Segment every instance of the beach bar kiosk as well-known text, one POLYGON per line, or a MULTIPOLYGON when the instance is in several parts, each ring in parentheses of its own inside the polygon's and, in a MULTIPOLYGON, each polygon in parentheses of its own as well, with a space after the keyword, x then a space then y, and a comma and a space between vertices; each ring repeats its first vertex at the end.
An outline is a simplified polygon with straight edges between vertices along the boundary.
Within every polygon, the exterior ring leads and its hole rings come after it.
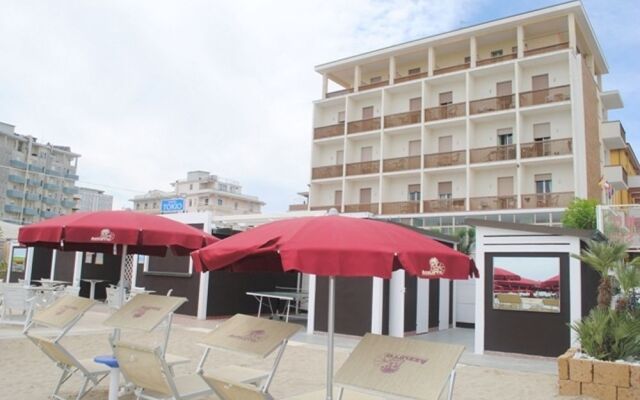
POLYGON ((477 280, 475 308, 475 353, 481 354, 487 351, 507 352, 555 357, 565 352, 577 338, 568 325, 587 315, 596 304, 599 275, 590 267, 572 256, 585 248, 590 240, 605 240, 604 236, 596 230, 582 230, 475 219, 467 219, 466 224, 476 227, 476 244, 475 259, 481 278, 477 280))

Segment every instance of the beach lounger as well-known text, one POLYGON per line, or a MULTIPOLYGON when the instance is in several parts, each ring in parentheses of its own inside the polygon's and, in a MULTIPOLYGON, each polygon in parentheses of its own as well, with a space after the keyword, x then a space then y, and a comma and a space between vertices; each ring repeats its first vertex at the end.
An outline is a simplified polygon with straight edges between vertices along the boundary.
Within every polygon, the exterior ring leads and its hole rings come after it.
POLYGON ((26 325, 29 321, 32 315, 35 296, 33 291, 21 284, 10 283, 4 285, 2 299, 2 309, 0 315, 0 324, 26 325))
POLYGON ((115 344, 114 351, 120 370, 127 380, 135 386, 135 393, 138 399, 160 399, 183 400, 204 397, 211 394, 212 390, 199 374, 195 374, 174 377, 165 360, 160 347, 152 348, 120 341, 115 344))
MULTIPOLYGON (((437 400, 443 398, 452 399, 456 365, 464 350, 464 346, 436 343, 407 338, 399 338, 370 334, 366 334, 336 374, 334 380, 336 386, 345 392, 341 400, 360 399, 404 399, 437 400), (360 397, 362 394, 375 397, 360 397)), ((324 390, 310 394, 294 397, 288 400, 301 400, 324 399, 324 390)), ((337 395, 334 399, 341 399, 337 395)))
POLYGON ((52 398, 60 400, 66 400, 66 398, 58 395, 61 386, 75 373, 80 373, 84 379, 83 385, 75 398, 78 400, 85 396, 88 392, 99 384, 109 373, 109 367, 94 363, 92 359, 84 360, 78 360, 57 342, 51 339, 32 335, 28 338, 37 345, 50 359, 54 361, 59 368, 62 369, 62 373, 51 396, 52 398))
POLYGON ((25 327, 24 333, 29 337, 29 330, 35 326, 38 325, 61 330, 55 340, 57 342, 73 327, 88 310, 96 304, 95 301, 85 298, 70 295, 66 295, 59 298, 46 308, 35 311, 33 316, 29 322, 25 327))
POLYGON ((203 367, 211 349, 223 350, 251 356, 262 360, 277 350, 274 362, 270 371, 263 371, 241 366, 234 366, 220 367, 205 372, 212 379, 227 382, 235 382, 245 384, 252 384, 259 387, 259 392, 267 394, 276 371, 289 339, 303 327, 299 325, 277 321, 268 320, 241 314, 237 314, 221 324, 204 338, 199 344, 206 347, 197 368, 198 373, 205 373, 203 367))

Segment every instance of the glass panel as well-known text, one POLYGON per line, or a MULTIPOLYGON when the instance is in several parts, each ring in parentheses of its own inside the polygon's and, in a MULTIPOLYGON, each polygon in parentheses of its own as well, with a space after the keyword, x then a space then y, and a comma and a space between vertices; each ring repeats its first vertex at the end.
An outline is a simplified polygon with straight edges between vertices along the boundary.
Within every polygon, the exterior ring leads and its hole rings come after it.
POLYGON ((486 220, 495 221, 499 221, 500 217, 500 215, 498 214, 491 214, 486 216, 486 220))
POLYGON ((516 222, 518 223, 529 224, 533 224, 534 222, 533 214, 517 214, 516 217, 516 222))
POLYGON ((513 214, 501 214, 500 217, 501 222, 506 222, 513 223, 515 219, 515 215, 513 214))
POLYGON ((562 218, 563 214, 563 212, 556 212, 552 213, 552 222, 555 223, 561 223, 562 218))
POLYGON ((429 217, 427 218, 426 219, 426 225, 432 227, 439 227, 440 225, 440 217, 429 217))
POLYGON ((450 216, 443 216, 442 218, 441 216, 442 225, 445 226, 449 226, 453 225, 453 218, 450 216))
POLYGON ((539 224, 542 223, 548 224, 550 220, 550 216, 549 213, 537 213, 539 214, 535 214, 535 222, 539 224))
POLYGON ((500 310, 560 313, 560 259, 556 257, 521 257, 493 257, 493 309, 500 310))

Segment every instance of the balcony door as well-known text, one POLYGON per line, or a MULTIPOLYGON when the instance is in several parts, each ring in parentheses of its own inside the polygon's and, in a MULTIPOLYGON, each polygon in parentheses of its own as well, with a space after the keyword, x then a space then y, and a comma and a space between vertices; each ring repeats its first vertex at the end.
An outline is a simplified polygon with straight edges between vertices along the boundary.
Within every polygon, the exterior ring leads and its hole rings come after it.
POLYGON ((372 202, 372 192, 371 188, 361 188, 359 194, 359 199, 360 204, 371 204, 372 202))
POLYGON ((366 146, 361 148, 361 158, 360 156, 361 162, 365 162, 372 161, 372 146, 366 146))
POLYGON ((535 180, 536 194, 542 194, 551 193, 552 188, 551 187, 552 183, 551 174, 537 174, 534 178, 535 180))
POLYGON ((362 107, 362 118, 363 120, 370 119, 374 117, 374 107, 372 106, 362 107))
POLYGON ((342 150, 337 150, 336 153, 336 165, 342 165, 344 162, 344 151, 342 150))
POLYGON ((338 123, 343 123, 345 120, 345 111, 339 111, 337 117, 338 123))
POLYGON ((538 123, 533 125, 533 133, 535 145, 535 156, 545 156, 550 154, 550 143, 547 142, 551 139, 550 123, 546 122, 547 123, 538 123))
POLYGON ((444 106, 449 105, 453 103, 453 98, 452 91, 447 91, 449 92, 445 92, 439 93, 439 104, 440 106, 444 106))
POLYGON ((336 190, 334 193, 334 205, 340 207, 342 203, 342 190, 336 190))
POLYGON ((503 96, 508 96, 512 95, 512 81, 504 81, 502 82, 498 82, 496 85, 496 96, 500 97, 503 96))
POLYGON ((412 184, 408 185, 408 200, 411 201, 420 201, 421 197, 421 191, 420 184, 412 184))
POLYGON ((420 111, 421 107, 421 97, 416 97, 418 98, 414 98, 410 99, 409 104, 410 111, 420 111))
POLYGON ((501 209, 514 208, 515 204, 513 202, 514 188, 513 177, 499 177, 497 181, 498 207, 501 209))
POLYGON ((438 138, 438 149, 439 153, 448 153, 452 151, 452 136, 442 136, 438 138))
POLYGON ((533 93, 532 96, 532 100, 533 104, 540 104, 545 103, 547 95, 548 90, 549 84, 548 74, 544 74, 540 75, 532 76, 532 89, 533 93))
POLYGON ((410 140, 409 143, 408 147, 409 157, 418 156, 420 156, 421 150, 421 141, 419 140, 410 140))
POLYGON ((450 200, 452 197, 452 183, 451 181, 448 181, 444 182, 438 182, 438 198, 442 200, 450 200))

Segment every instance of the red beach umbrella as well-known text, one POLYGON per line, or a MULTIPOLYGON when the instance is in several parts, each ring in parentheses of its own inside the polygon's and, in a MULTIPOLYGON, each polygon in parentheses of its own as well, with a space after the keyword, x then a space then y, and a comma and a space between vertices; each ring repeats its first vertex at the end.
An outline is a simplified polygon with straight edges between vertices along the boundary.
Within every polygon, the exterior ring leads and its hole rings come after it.
POLYGON ((521 280, 520 276, 514 273, 503 268, 495 267, 494 270, 494 279, 497 280, 501 280, 505 281, 510 280, 521 280))
POLYGON ((403 268, 410 274, 427 279, 437 278, 464 279, 479 275, 475 265, 469 257, 411 229, 382 221, 329 215, 329 216, 297 218, 268 223, 230 237, 192 253, 192 258, 197 269, 201 271, 211 271, 225 268, 238 271, 257 270, 268 270, 295 271, 329 277, 327 384, 327 399, 331 399, 333 391, 333 355, 335 276, 360 277, 372 276, 390 279, 393 270, 403 268))
POLYGON ((556 275, 546 280, 542 281, 540 285, 543 288, 555 288, 559 287, 560 279, 560 275, 556 275))

